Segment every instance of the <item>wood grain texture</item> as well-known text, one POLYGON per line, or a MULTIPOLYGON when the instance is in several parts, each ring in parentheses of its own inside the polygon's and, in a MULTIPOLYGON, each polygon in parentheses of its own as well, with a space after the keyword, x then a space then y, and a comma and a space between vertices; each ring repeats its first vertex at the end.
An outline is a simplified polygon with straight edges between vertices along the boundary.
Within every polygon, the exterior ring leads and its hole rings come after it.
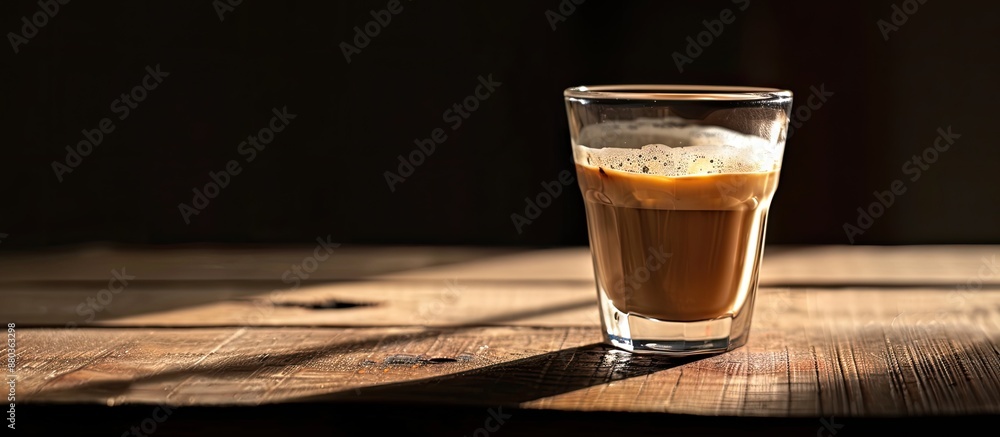
POLYGON ((23 287, 0 283, 0 294, 10 303, 0 310, 0 319, 16 320, 24 326, 135 326, 139 327, 220 326, 455 326, 470 324, 504 326, 599 326, 596 292, 592 281, 403 281, 372 280, 323 283, 293 288, 272 289, 259 283, 137 282, 116 295, 89 321, 89 312, 78 312, 78 306, 96 298, 97 291, 86 283, 46 283, 23 287), (347 308, 326 308, 344 304, 362 304, 347 308))
POLYGON ((591 413, 638 412, 706 416, 813 418, 949 417, 1000 413, 1000 272, 995 260, 1000 246, 835 247, 774 247, 767 250, 749 344, 733 352, 694 360, 628 354, 602 345, 589 254, 585 248, 534 250, 459 248, 338 248, 299 284, 282 281, 282 275, 314 253, 314 248, 176 248, 165 250, 91 248, 57 252, 0 254, 0 318, 18 324, 18 400, 28 406, 90 405, 113 413, 120 406, 178 405, 191 407, 232 406, 247 407, 293 405, 323 406, 398 405, 440 407, 443 411, 504 405, 539 412, 591 413), (113 270, 123 268, 137 279, 112 297, 91 322, 78 308, 105 288, 113 270))
POLYGON ((269 327, 181 328, 20 329, 19 394, 29 403, 75 402, 114 405, 137 403, 187 405, 254 405, 283 402, 332 403, 399 402, 427 405, 505 405, 547 410, 663 412, 684 414, 779 417, 880 417, 969 414, 1000 414, 1000 291, 979 291, 956 301, 949 292, 925 290, 775 290, 761 291, 750 342, 738 351, 697 360, 674 360, 624 353, 600 345, 599 330, 593 327, 530 327, 526 326, 285 328, 269 327))
MULTIPOLYGON (((145 248, 86 246, 74 249, 28 252, 0 252, 0 282, 67 281, 108 281, 111 269, 125 269, 141 281, 173 281, 188 280, 211 281, 264 281, 273 288, 288 287, 281 279, 284 272, 314 254, 314 246, 280 247, 220 247, 186 246, 153 249, 145 248)), ((591 281, 593 272, 587 247, 530 250, 465 247, 364 247, 342 245, 332 250, 329 258, 317 263, 306 281, 377 279, 446 281, 566 280, 591 281)), ((760 281, 764 286, 853 285, 927 285, 951 287, 954 283, 976 277, 984 264, 996 265, 1000 247, 995 245, 929 246, 767 246, 760 281)), ((1000 275, 994 274, 982 279, 985 284, 1000 285, 1000 275)))
MULTIPOLYGON (((458 282, 446 281, 365 281, 361 282, 340 282, 274 291, 249 285, 223 286, 185 283, 173 284, 158 283, 133 285, 116 295, 91 322, 77 311, 79 305, 97 296, 93 289, 71 285, 14 289, 0 283, 0 293, 5 304, 0 311, 0 320, 12 320, 23 326, 208 327, 300 326, 353 327, 423 326, 436 327, 476 326, 597 327, 600 323, 596 306, 596 293, 591 282, 555 281, 458 282), (367 305, 345 308, 324 308, 323 304, 360 303, 367 305)), ((758 293, 766 298, 757 303, 755 322, 776 323, 782 328, 793 329, 799 322, 788 312, 809 310, 830 315, 828 323, 853 323, 855 319, 911 318, 918 314, 924 321, 961 317, 982 318, 996 311, 998 290, 988 289, 879 288, 815 289, 802 289, 762 287, 758 293), (808 290, 811 301, 797 301, 808 290)))
POLYGON ((350 246, 338 244, 335 236, 320 236, 330 250, 320 244, 299 246, 248 246, 244 247, 191 245, 150 247, 86 245, 74 248, 17 252, 0 252, 0 282, 38 281, 107 281, 111 276, 111 269, 125 269, 142 280, 192 280, 209 281, 232 280, 262 280, 281 285, 281 274, 295 265, 302 265, 306 258, 315 257, 317 262, 313 271, 309 273, 308 280, 335 280, 367 278, 455 263, 466 263, 485 258, 525 252, 518 249, 462 247, 350 246))
MULTIPOLYGON (((159 253, 138 250, 126 251, 95 250, 57 254, 8 255, 0 268, 0 296, 3 300, 0 317, 29 326, 405 326, 463 326, 472 324, 504 326, 597 326, 592 269, 586 248, 520 251, 470 248, 417 249, 413 248, 338 248, 303 281, 281 280, 286 271, 314 252, 309 248, 293 250, 175 249, 159 253), (99 297, 114 269, 123 269, 137 278, 98 311, 88 311, 80 306, 99 297), (342 304, 371 304, 344 309, 324 308, 342 304)), ((947 297, 949 308, 970 299, 976 289, 1000 289, 999 246, 825 247, 770 247, 763 266, 762 286, 789 289, 812 287, 892 288, 897 294, 886 292, 886 300, 924 289, 947 297)))

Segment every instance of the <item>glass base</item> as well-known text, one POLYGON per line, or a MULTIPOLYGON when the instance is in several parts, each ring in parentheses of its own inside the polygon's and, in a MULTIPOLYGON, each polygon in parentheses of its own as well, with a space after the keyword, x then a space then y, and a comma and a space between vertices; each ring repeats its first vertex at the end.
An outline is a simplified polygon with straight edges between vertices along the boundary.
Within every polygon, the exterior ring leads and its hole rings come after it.
POLYGON ((606 341, 616 347, 635 353, 651 353, 675 356, 682 356, 723 353, 737 348, 745 344, 748 336, 746 332, 733 332, 734 325, 732 316, 712 320, 685 322, 677 322, 665 321, 622 312, 603 293, 599 292, 601 315, 606 341))

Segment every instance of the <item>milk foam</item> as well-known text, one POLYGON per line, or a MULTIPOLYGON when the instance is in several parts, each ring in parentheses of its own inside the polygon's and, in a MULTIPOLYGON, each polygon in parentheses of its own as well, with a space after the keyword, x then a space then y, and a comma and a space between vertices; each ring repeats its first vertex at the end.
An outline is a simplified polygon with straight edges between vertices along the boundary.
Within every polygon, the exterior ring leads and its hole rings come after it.
POLYGON ((611 121, 588 126, 581 130, 574 151, 577 162, 588 165, 635 173, 669 176, 688 176, 727 173, 763 172, 777 170, 781 160, 780 147, 763 138, 744 134, 720 127, 691 124, 680 118, 669 117, 661 119, 647 118, 625 121, 611 121))

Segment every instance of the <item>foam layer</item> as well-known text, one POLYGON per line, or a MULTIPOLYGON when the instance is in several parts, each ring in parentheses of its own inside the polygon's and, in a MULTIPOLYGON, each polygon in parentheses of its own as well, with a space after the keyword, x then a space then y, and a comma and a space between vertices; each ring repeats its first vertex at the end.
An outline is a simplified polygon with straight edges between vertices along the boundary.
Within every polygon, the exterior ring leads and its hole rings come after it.
POLYGON ((580 131, 574 153, 578 163, 635 173, 671 176, 686 176, 731 173, 765 172, 780 169, 780 148, 761 137, 747 135, 720 127, 690 124, 679 118, 670 117, 661 119, 643 118, 630 121, 612 121, 588 126, 580 131))

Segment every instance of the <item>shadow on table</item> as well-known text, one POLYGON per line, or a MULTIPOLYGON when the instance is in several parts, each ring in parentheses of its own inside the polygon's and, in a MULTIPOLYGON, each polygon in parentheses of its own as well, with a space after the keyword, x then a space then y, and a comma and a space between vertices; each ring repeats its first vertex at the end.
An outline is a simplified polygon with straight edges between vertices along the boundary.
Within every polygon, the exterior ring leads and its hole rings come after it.
POLYGON ((354 389, 291 400, 289 402, 323 402, 430 403, 446 405, 480 404, 486 399, 495 404, 509 406, 626 379, 640 377, 695 361, 700 358, 669 358, 660 356, 631 354, 600 343, 596 343, 557 351, 452 374, 411 381, 354 389))
MULTIPOLYGON (((57 396, 67 394, 84 399, 96 397, 114 398, 128 392, 136 385, 169 381, 179 381, 200 375, 226 376, 232 378, 252 378, 261 368, 279 366, 297 366, 326 355, 362 350, 371 350, 396 344, 454 334, 488 325, 495 325, 531 317, 537 317, 593 305, 591 299, 509 313, 487 318, 482 318, 465 324, 413 332, 393 334, 360 339, 288 352, 269 354, 251 359, 197 364, 126 379, 90 381, 68 387, 53 389, 39 388, 38 393, 47 396, 57 396)), ((530 359, 532 363, 552 360, 558 357, 569 364, 579 352, 580 358, 588 357, 592 360, 601 356, 607 362, 617 362, 615 375, 620 379, 626 377, 636 370, 653 364, 664 365, 669 364, 665 359, 636 356, 635 365, 630 365, 625 353, 600 344, 549 353, 513 362, 520 363, 530 359)), ((485 369, 501 368, 510 363, 493 365, 485 369)), ((588 374, 597 372, 598 368, 589 368, 588 374)))
MULTIPOLYGON (((462 405, 481 402, 485 399, 498 404, 515 406, 520 403, 650 374, 692 362, 695 358, 672 359, 658 356, 630 354, 603 344, 595 343, 446 375, 397 383, 348 390, 301 398, 281 399, 282 402, 405 402, 432 403, 446 405, 462 405)), ((113 398, 129 393, 134 386, 171 381, 178 382, 201 375, 231 378, 251 378, 263 367, 301 365, 325 355, 347 350, 356 350, 431 335, 426 332, 368 339, 294 352, 269 355, 260 359, 228 361, 165 371, 124 380, 91 381, 69 387, 39 391, 47 397, 65 397, 82 399, 113 398)), ((432 335, 442 335, 439 330, 432 335)))
MULTIPOLYGON (((216 249, 223 254, 196 256, 198 252, 189 259, 173 255, 166 264, 177 272, 178 278, 144 277, 141 268, 156 264, 156 259, 147 254, 137 260, 90 258, 75 259, 73 250, 60 257, 47 252, 11 253, 0 254, 0 298, 5 303, 0 308, 0 318, 17 321, 19 326, 52 327, 100 326, 100 323, 134 316, 166 312, 220 302, 252 300, 275 293, 285 293, 300 288, 282 280, 281 267, 302 261, 301 254, 311 255, 311 250, 291 250, 283 248, 277 255, 258 249, 266 261, 253 261, 254 250, 216 249), (128 285, 112 293, 107 291, 112 273, 101 279, 79 279, 81 267, 68 268, 72 261, 94 264, 93 269, 81 269, 89 275, 93 271, 110 272, 112 266, 136 277, 129 279, 128 285), (219 263, 227 265, 251 265, 255 262, 275 271, 272 279, 242 278, 239 272, 233 272, 230 278, 207 267, 219 263), (185 274, 215 276, 209 279, 184 278, 185 274)), ((439 248, 425 256, 392 254, 391 248, 365 247, 353 252, 340 253, 335 261, 346 266, 325 273, 324 279, 305 279, 301 288, 324 285, 357 283, 375 280, 388 281, 399 280, 384 276, 425 269, 448 267, 531 253, 531 249, 497 248, 439 248)), ((160 249, 167 254, 188 249, 160 249)), ((203 250, 211 254, 216 250, 209 246, 203 250)), ((157 249, 146 249, 155 255, 157 249)), ((159 266, 166 272, 168 267, 159 266)))

